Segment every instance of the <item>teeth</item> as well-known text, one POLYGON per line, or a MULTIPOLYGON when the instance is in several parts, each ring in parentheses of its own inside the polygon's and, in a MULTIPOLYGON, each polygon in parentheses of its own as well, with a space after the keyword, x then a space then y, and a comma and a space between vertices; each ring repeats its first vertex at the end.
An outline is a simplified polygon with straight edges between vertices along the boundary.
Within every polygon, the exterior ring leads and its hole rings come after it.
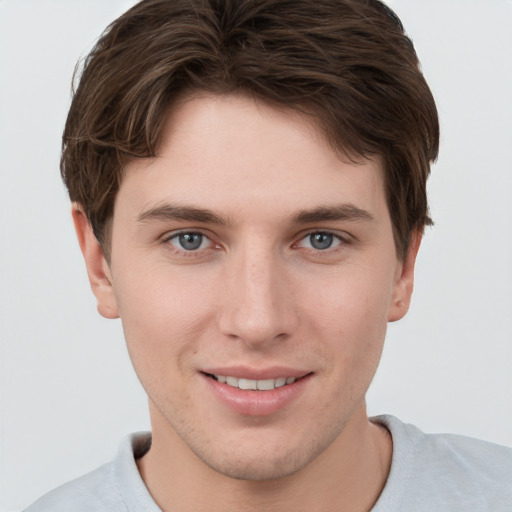
POLYGON ((232 377, 227 376, 226 378, 225 376, 226 382, 227 384, 233 387, 239 387, 239 380, 238 378, 232 377))
POLYGON ((286 378, 279 378, 275 380, 275 387, 281 387, 285 385, 286 385, 286 378))
POLYGON ((261 380, 257 381, 257 389, 260 390, 269 390, 274 389, 275 385, 275 380, 273 379, 268 379, 264 380, 261 380))
POLYGON ((296 381, 296 377, 290 377, 288 378, 282 377, 275 379, 270 379, 258 380, 219 375, 214 375, 214 378, 219 382, 228 384, 229 386, 238 388, 244 390, 259 390, 263 391, 281 387, 292 383, 296 381))
POLYGON ((238 380, 238 386, 240 389, 247 390, 256 390, 257 388, 257 381, 255 380, 241 378, 239 379, 238 380))

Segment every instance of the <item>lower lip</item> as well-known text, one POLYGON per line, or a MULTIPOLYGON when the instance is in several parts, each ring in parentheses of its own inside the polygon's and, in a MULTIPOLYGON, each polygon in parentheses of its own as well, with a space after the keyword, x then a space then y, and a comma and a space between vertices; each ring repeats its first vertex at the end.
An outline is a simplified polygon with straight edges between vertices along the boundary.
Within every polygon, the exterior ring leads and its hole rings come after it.
POLYGON ((265 391, 248 390, 244 390, 221 383, 206 375, 202 374, 207 384, 211 390, 221 402, 228 406, 231 410, 239 414, 249 416, 267 416, 275 413, 285 408, 300 396, 311 376, 311 374, 301 378, 291 384, 265 391))

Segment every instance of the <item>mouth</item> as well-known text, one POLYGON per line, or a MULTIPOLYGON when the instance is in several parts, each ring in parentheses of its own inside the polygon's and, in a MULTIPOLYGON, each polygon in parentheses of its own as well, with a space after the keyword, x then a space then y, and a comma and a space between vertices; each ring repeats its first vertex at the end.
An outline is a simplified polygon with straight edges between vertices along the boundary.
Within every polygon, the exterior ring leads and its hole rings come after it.
POLYGON ((291 369, 274 367, 263 370, 257 370, 241 367, 211 369, 199 372, 204 376, 204 381, 217 398, 232 411, 243 416, 263 417, 271 415, 287 408, 303 394, 314 373, 291 369))
POLYGON ((226 375, 220 375, 205 373, 206 376, 220 383, 225 384, 231 387, 243 390, 268 391, 292 384, 304 377, 280 377, 273 379, 264 379, 258 380, 254 379, 242 378, 226 375))

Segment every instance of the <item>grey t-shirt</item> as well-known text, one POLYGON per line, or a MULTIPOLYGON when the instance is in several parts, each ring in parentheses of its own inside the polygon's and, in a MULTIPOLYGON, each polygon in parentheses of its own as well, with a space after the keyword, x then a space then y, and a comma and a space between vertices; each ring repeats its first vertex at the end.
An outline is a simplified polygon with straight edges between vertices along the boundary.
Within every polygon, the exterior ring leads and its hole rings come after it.
MULTIPOLYGON (((372 512, 422 512, 431 511, 512 512, 512 449, 461 436, 445 434, 425 434, 412 425, 405 424, 392 416, 384 415, 371 420, 382 424, 390 431, 393 441, 393 453, 391 469, 386 485, 372 512)), ((68 483, 45 495, 28 508, 27 512, 161 512, 149 493, 138 471, 135 460, 149 449, 151 438, 150 433, 139 433, 126 437, 113 461, 82 477, 68 483)))

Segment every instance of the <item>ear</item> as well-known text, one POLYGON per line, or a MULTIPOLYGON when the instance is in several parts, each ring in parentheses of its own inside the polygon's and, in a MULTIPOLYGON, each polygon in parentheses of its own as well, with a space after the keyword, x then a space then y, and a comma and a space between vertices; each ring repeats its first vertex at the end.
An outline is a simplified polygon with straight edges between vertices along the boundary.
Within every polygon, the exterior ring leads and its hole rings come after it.
POLYGON ((81 205, 74 203, 72 207, 72 216, 78 240, 86 265, 91 288, 97 300, 97 308, 99 313, 106 318, 113 319, 119 317, 117 302, 114 291, 110 269, 108 264, 104 256, 103 250, 97 240, 81 205))
POLYGON ((399 320, 404 317, 408 310, 410 305, 414 282, 414 273, 416 258, 420 245, 423 233, 422 230, 415 230, 412 234, 407 252, 403 261, 398 263, 395 278, 393 294, 387 321, 392 322, 399 320))

